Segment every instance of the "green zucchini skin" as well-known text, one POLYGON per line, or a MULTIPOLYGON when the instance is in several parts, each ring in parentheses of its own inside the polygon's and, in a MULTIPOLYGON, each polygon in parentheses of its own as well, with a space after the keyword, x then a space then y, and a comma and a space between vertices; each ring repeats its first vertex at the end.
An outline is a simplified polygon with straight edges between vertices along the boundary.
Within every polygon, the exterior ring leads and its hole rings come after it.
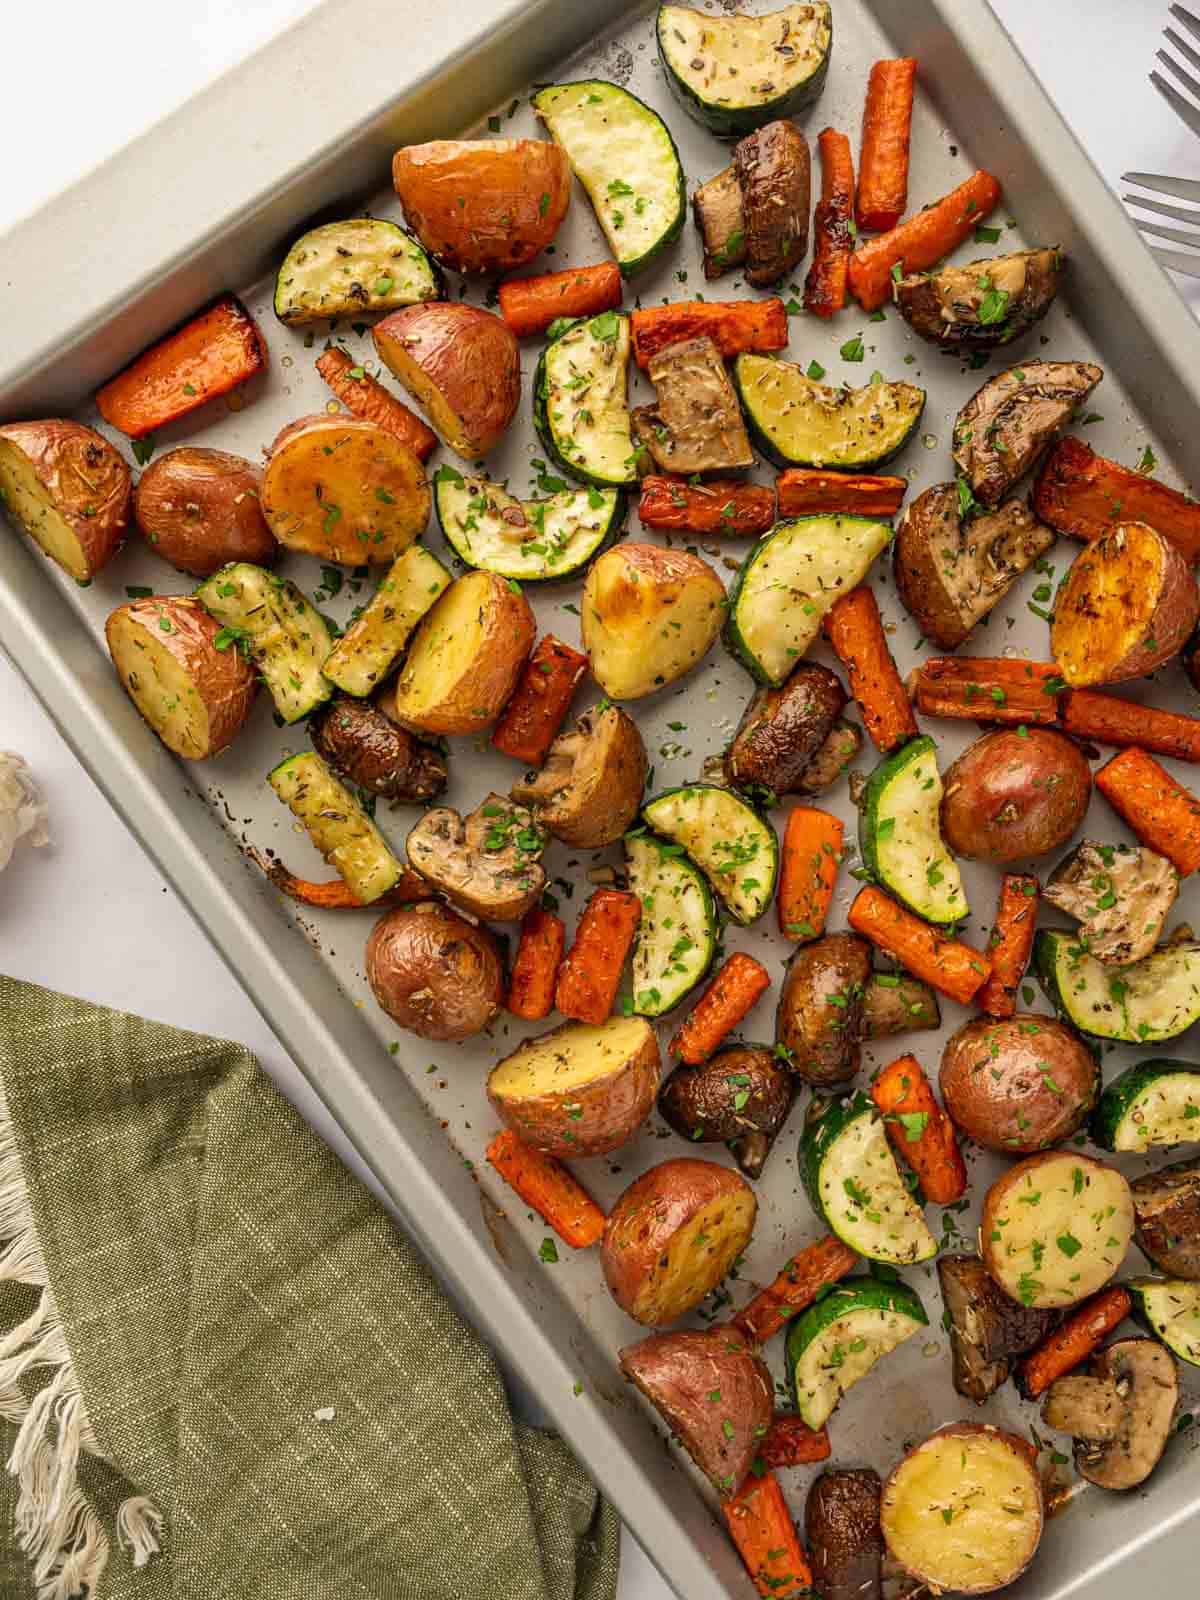
MULTIPOLYGON (((919 426, 927 401, 927 392, 900 379, 875 386, 916 392, 921 398, 906 420, 905 426, 884 434, 872 445, 861 444, 853 455, 814 448, 785 447, 771 433, 763 400, 754 393, 754 374, 766 370, 762 363, 771 362, 776 366, 794 369, 798 377, 812 383, 796 364, 744 353, 734 360, 732 370, 733 381, 752 442, 773 463, 783 469, 794 466, 852 473, 872 472, 894 458, 909 444, 919 426)), ((842 438, 854 440, 853 430, 844 428, 842 438)), ((831 389, 829 385, 813 384, 818 388, 831 389)))
POLYGON ((1200 1367, 1200 1283, 1179 1279, 1140 1276, 1124 1284, 1132 1300, 1132 1317, 1179 1359, 1192 1366, 1200 1367))
POLYGON ((578 578, 590 563, 617 540, 623 528, 626 501, 623 490, 611 488, 600 490, 594 486, 564 490, 545 499, 520 502, 489 480, 473 474, 458 474, 462 484, 434 475, 434 505, 442 535, 455 554, 467 565, 523 582, 549 583, 578 578), (516 559, 484 555, 475 550, 458 525, 452 502, 458 489, 477 487, 480 493, 495 492, 498 498, 520 506, 530 521, 532 542, 546 544, 546 533, 539 533, 528 513, 542 507, 543 522, 548 511, 560 502, 575 499, 587 500, 588 495, 601 495, 606 503, 592 509, 603 514, 603 526, 593 530, 590 539, 580 540, 581 549, 574 558, 555 566, 547 558, 535 557, 532 563, 524 558, 518 546, 516 559))
POLYGON ((390 311, 423 300, 430 301, 445 298, 445 280, 440 267, 408 228, 384 219, 358 217, 322 225, 309 230, 293 242, 277 274, 273 300, 274 315, 287 327, 303 326, 320 320, 390 311), (373 280, 370 285, 356 282, 352 288, 341 289, 332 281, 338 259, 362 245, 367 236, 382 259, 376 264, 368 263, 364 276, 373 280), (379 295, 374 285, 389 276, 386 256, 396 254, 396 247, 402 248, 414 261, 417 275, 425 278, 414 292, 388 290, 379 295), (294 279, 300 268, 295 258, 306 246, 313 254, 322 253, 329 259, 319 296, 314 298, 315 286, 293 293, 294 279))
POLYGON ((859 814, 859 841, 864 865, 895 897, 924 919, 939 925, 960 922, 970 912, 956 861, 941 837, 938 822, 938 805, 942 794, 935 742, 927 735, 920 735, 886 757, 872 773, 863 793, 859 814), (927 882, 931 872, 940 871, 951 888, 939 896, 936 891, 940 884, 929 883, 929 893, 915 892, 894 872, 883 831, 891 823, 887 838, 894 837, 897 822, 895 785, 904 779, 913 763, 927 759, 937 779, 932 822, 938 852, 926 871, 927 882))
POLYGON ((1105 1150, 1115 1152, 1128 1152, 1194 1141, 1200 1144, 1200 1066, 1168 1058, 1154 1058, 1127 1068, 1104 1089, 1091 1120, 1092 1141, 1105 1150), (1154 1104, 1138 1104, 1165 1088, 1169 1081, 1173 1090, 1182 1090, 1183 1120, 1177 1125, 1171 1122, 1169 1131, 1183 1133, 1181 1138, 1163 1137, 1164 1122, 1154 1123, 1154 1104))
POLYGON ((630 452, 623 477, 615 478, 599 473, 568 454, 561 448, 553 430, 548 411, 549 385, 547 363, 554 346, 583 322, 595 319, 563 319, 566 325, 542 348, 535 371, 532 394, 534 428, 545 452, 558 468, 577 481, 603 489, 630 487, 638 482, 635 460, 636 451, 631 437, 630 452))
POLYGON ((764 913, 772 902, 779 869, 779 851, 778 838, 772 825, 742 796, 713 784, 697 783, 676 786, 659 793, 644 805, 641 817, 652 831, 683 844, 689 857, 706 876, 716 895, 731 917, 741 925, 748 925, 764 913), (696 844, 690 846, 671 831, 671 823, 663 804, 679 796, 703 803, 702 796, 717 795, 721 805, 727 804, 745 817, 744 831, 753 832, 756 844, 764 847, 765 869, 756 849, 750 859, 738 865, 749 866, 752 859, 757 884, 744 903, 728 889, 728 874, 721 872, 723 863, 717 860, 720 850, 706 852, 709 859, 703 859, 696 844))
POLYGON ((901 1281, 890 1283, 868 1276, 842 1279, 790 1323, 785 1346, 786 1373, 802 1419, 812 1428, 822 1427, 847 1389, 863 1379, 887 1353, 928 1325, 928 1318, 918 1294, 901 1281), (834 1356, 838 1349, 836 1345, 827 1353, 819 1348, 832 1326, 848 1318, 860 1321, 858 1348, 843 1349, 838 1364, 826 1361, 804 1372, 805 1358, 816 1344, 820 1355, 834 1356), (871 1334, 883 1331, 879 1325, 887 1318, 896 1318, 898 1339, 872 1351, 871 1334), (856 1354, 868 1354, 866 1363, 851 1359, 856 1354))
POLYGON ((333 696, 334 687, 321 671, 335 644, 324 618, 292 581, 250 562, 227 563, 194 590, 195 597, 214 617, 235 634, 243 637, 284 722, 296 724, 333 696))
MULTIPOLYGON (((685 855, 658 857, 653 838, 628 838, 625 845, 630 890, 642 901, 643 911, 633 956, 633 985, 634 1013, 650 1017, 662 1016, 678 1005, 705 978, 715 955, 720 930, 714 897, 704 872, 685 855), (651 971, 648 966, 650 944, 661 927, 661 918, 673 899, 680 900, 690 889, 696 896, 694 919, 698 935, 684 952, 659 964, 661 970, 651 971), (666 903, 658 904, 660 894, 666 903)), ((674 912, 673 920, 677 928, 690 937, 682 912, 674 912)))
POLYGON ((1035 938, 1033 966, 1044 992, 1061 1016, 1082 1034, 1145 1046, 1176 1038, 1200 1019, 1200 946, 1193 941, 1161 946, 1140 961, 1123 967, 1106 966, 1094 960, 1081 946, 1076 934, 1057 929, 1042 929, 1035 938))

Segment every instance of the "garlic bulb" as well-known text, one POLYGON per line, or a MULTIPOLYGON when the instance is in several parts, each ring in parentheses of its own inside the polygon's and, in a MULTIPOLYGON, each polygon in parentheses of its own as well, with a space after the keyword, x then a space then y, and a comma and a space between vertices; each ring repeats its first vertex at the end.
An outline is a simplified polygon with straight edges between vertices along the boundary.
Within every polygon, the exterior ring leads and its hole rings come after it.
POLYGON ((40 847, 50 843, 47 827, 48 810, 27 764, 19 754, 0 751, 0 871, 8 864, 18 841, 26 837, 31 845, 40 847))

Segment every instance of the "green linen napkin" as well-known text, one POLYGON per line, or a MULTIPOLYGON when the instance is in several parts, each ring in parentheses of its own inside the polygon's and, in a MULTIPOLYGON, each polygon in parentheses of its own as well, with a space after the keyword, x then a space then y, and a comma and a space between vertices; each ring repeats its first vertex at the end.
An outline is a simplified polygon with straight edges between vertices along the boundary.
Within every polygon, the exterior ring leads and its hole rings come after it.
POLYGON ((373 1198, 298 1118, 244 1048, 117 1013, 0 976, 0 1462, 0 1597, 60 1600, 84 1592, 101 1600, 546 1600, 614 1600, 618 1558, 618 1521, 559 1438, 513 1422, 491 1355, 449 1305, 423 1262, 373 1198))

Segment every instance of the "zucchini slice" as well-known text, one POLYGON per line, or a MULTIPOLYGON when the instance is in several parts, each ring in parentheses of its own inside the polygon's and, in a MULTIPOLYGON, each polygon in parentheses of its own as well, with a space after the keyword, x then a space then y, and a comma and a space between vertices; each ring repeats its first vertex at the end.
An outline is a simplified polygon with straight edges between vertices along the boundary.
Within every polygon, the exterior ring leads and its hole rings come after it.
POLYGON ((941 924, 957 922, 969 913, 958 864, 943 840, 939 821, 943 788, 933 739, 923 734, 881 761, 866 784, 859 816, 859 839, 864 865, 902 902, 928 921, 941 924))
POLYGON ((790 4, 762 15, 712 16, 681 5, 660 5, 657 20, 657 42, 670 87, 684 109, 718 136, 742 136, 777 118, 789 118, 815 100, 824 85, 833 44, 831 6, 823 0, 816 3, 790 4))
POLYGON ((434 499, 441 531, 455 552, 467 565, 523 581, 538 581, 576 575, 619 531, 625 498, 619 489, 569 488, 541 500, 520 501, 486 477, 466 476, 445 464, 434 475, 434 499))
POLYGON ((888 1140, 881 1114, 867 1095, 859 1092, 849 1099, 812 1102, 801 1139, 799 1161, 802 1180, 815 1210, 838 1237, 865 1259, 907 1266, 933 1258, 939 1249, 919 1207, 902 1178, 888 1140))
POLYGON ((626 391, 631 344, 629 317, 609 310, 593 318, 575 322, 541 351, 533 387, 534 423, 540 439, 551 458, 572 477, 601 488, 636 483, 636 463, 626 391))
POLYGON ((1137 963, 1123 967, 1102 964, 1086 952, 1076 935, 1059 930, 1041 930, 1035 940, 1034 963, 1043 991, 1062 1016, 1077 1028, 1098 1037, 1132 1043, 1152 1043, 1177 1037, 1200 1018, 1200 943, 1189 942, 1163 947, 1137 963))
POLYGON ((840 515, 819 515, 780 522, 747 555, 733 583, 725 638, 730 649, 758 681, 777 686, 782 684, 818 637, 823 617, 840 597, 861 582, 872 563, 893 538, 890 524, 875 519, 840 515))
POLYGON ((319 755, 310 751, 286 758, 270 772, 267 779, 277 795, 299 819, 328 864, 336 870, 363 905, 377 900, 398 882, 404 868, 353 793, 338 780, 319 755))
POLYGON ((826 386, 810 379, 799 365, 765 356, 744 352, 734 362, 734 381, 755 443, 776 464, 854 471, 866 470, 886 462, 907 444, 920 420, 926 402, 925 390, 904 381, 879 382, 860 389, 826 386))
POLYGON ((870 1277, 846 1278, 791 1322, 786 1342, 786 1361, 789 1380, 801 1419, 812 1429, 822 1428, 846 1391, 870 1372, 877 1362, 929 1323, 918 1294, 902 1283, 885 1283, 870 1277))
POLYGON ((1104 1089, 1092 1117, 1092 1138, 1101 1148, 1120 1153, 1142 1151, 1153 1146, 1171 1146, 1186 1142, 1200 1143, 1200 1068, 1180 1061, 1159 1058, 1146 1061, 1126 1069, 1104 1089))
POLYGON ((1173 1354, 1186 1363, 1200 1367, 1200 1283, 1176 1279, 1139 1277, 1125 1284, 1133 1300, 1133 1316, 1160 1340, 1173 1354))
POLYGON ((222 568, 198 586, 194 594, 208 612, 224 625, 232 643, 245 648, 258 668, 280 714, 288 724, 299 720, 332 697, 333 687, 322 671, 334 643, 325 620, 292 582, 252 563, 231 563, 222 568))
POLYGON ((671 789, 652 799, 643 809, 643 820, 656 832, 681 846, 701 870, 730 914, 739 924, 749 924, 762 914, 772 901, 778 868, 778 841, 773 828, 741 796, 715 785, 699 784, 671 789))
POLYGON ((632 964, 634 1013, 655 1018, 671 1010, 702 980, 712 961, 717 946, 718 920, 712 893, 702 872, 675 846, 645 835, 627 837, 625 843, 630 891, 637 896, 643 907, 632 964))
POLYGON ((324 224, 304 234, 291 246, 281 266, 275 283, 274 308, 278 320, 291 327, 329 318, 387 311, 423 301, 438 299, 442 292, 441 274, 414 236, 398 224, 381 219, 362 217, 324 224))
POLYGON ((531 106, 566 154, 572 169, 584 187, 623 276, 628 276, 649 265, 682 230, 686 211, 686 183, 677 148, 664 122, 650 107, 618 85, 602 80, 586 80, 546 86, 532 97, 531 106))
POLYGON ((416 625, 453 581, 442 563, 421 544, 412 544, 397 557, 364 610, 337 641, 322 670, 325 677, 346 693, 359 698, 369 695, 383 681, 404 648, 416 625))

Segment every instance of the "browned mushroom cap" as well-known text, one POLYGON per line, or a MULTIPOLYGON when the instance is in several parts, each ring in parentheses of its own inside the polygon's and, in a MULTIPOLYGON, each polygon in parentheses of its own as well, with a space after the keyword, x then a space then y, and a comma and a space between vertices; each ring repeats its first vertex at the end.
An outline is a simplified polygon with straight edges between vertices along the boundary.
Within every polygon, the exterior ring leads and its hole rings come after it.
POLYGON ((747 249, 741 187, 733 166, 729 166, 695 191, 693 201, 695 223, 702 237, 705 277, 712 280, 746 260, 747 249))
POLYGON ((408 834, 406 847, 410 868, 455 906, 481 919, 491 921, 517 921, 539 900, 545 885, 545 874, 538 861, 546 842, 529 811, 492 792, 464 821, 451 807, 432 808, 408 834))
POLYGON ((648 769, 645 747, 637 726, 625 712, 611 705, 599 711, 591 710, 579 718, 573 730, 555 739, 542 770, 529 774, 511 788, 512 799, 531 809, 539 825, 564 842, 577 848, 596 849, 618 840, 629 827, 640 806, 648 769))
POLYGON ((1081 941, 1088 953, 1101 962, 1129 965, 1152 952, 1179 891, 1179 874, 1170 861, 1148 848, 1102 844, 1086 839, 1054 869, 1042 897, 1078 921, 1081 941))
POLYGON ((662 470, 687 474, 752 466, 754 459, 740 406, 716 344, 706 335, 670 344, 650 356, 647 372, 657 394, 656 404, 634 408, 630 415, 635 437, 662 470))
POLYGON ((1091 1359, 1085 1382, 1077 1381, 1065 1389, 1060 1378, 1048 1393, 1047 1404, 1057 1419, 1055 1425, 1075 1438, 1075 1463, 1081 1475, 1097 1486, 1114 1490, 1128 1490, 1144 1483, 1159 1462, 1171 1433, 1178 1396, 1178 1373, 1174 1358, 1166 1348, 1152 1339, 1134 1338, 1114 1342, 1091 1359), (1112 1409, 1114 1395, 1120 1408, 1114 1424, 1112 1409))
POLYGON ((870 976, 870 948, 864 939, 852 933, 835 933, 800 946, 789 961, 777 1011, 776 1031, 793 1073, 816 1087, 847 1082, 855 1076, 860 1062, 861 1011, 865 986, 870 976))
POLYGON ((861 1037, 870 1040, 892 1037, 910 1032, 936 1030, 941 1026, 940 1009, 936 993, 927 985, 905 974, 875 973, 865 985, 860 1026, 861 1037))
POLYGON ((391 799, 418 803, 435 797, 447 787, 447 767, 443 756, 392 721, 372 703, 339 694, 321 716, 309 725, 314 747, 330 765, 363 790, 391 799))
POLYGON ((902 316, 920 336, 946 349, 988 349, 1011 342, 1045 315, 1058 292, 1064 257, 1058 248, 1041 248, 977 260, 961 266, 946 266, 931 274, 916 273, 900 278, 893 294, 902 316))
POLYGON ((759 688, 749 703, 727 754, 726 767, 729 782, 737 787, 763 789, 775 795, 790 793, 804 780, 846 703, 846 690, 833 672, 817 663, 801 662, 779 688, 759 688))
POLYGON ((881 1480, 873 1470, 830 1469, 821 1473, 811 1486, 806 1503, 805 1528, 812 1563, 814 1590, 824 1600, 879 1600, 883 1592, 882 1575, 883 1540, 880 1525, 881 1480))
POLYGON ((992 1279, 981 1259, 975 1255, 941 1256, 937 1263, 939 1281, 949 1322, 954 1386, 959 1393, 979 1404, 996 1392, 1009 1376, 1013 1357, 1023 1354, 1039 1344, 1059 1319, 1056 1312, 1021 1305, 1007 1296, 992 1279))
POLYGON ((795 784, 794 792, 806 796, 815 796, 824 792, 835 784, 847 771, 860 754, 864 736, 859 726, 839 717, 834 723, 827 737, 795 784))
POLYGON ((1029 468, 1103 377, 1103 369, 1090 363, 1033 361, 1004 371, 985 384, 958 414, 953 434, 953 458, 979 502, 993 507, 1029 468))
POLYGON ((1051 1427, 1071 1434, 1075 1437, 1095 1442, 1108 1442, 1117 1438, 1124 1424, 1124 1403, 1116 1383, 1110 1379, 1093 1377, 1086 1374, 1069 1374, 1058 1379, 1047 1392, 1042 1409, 1043 1420, 1051 1427))
POLYGON ((789 120, 775 120, 754 131, 735 146, 733 165, 741 191, 747 256, 746 280, 757 287, 774 283, 802 261, 807 252, 810 208, 811 163, 808 145, 801 131, 789 120))
POLYGON ((769 1046, 739 1046, 720 1051, 699 1067, 679 1066, 660 1091, 659 1108, 668 1125, 691 1142, 722 1142, 727 1144, 742 1171, 750 1178, 759 1177, 777 1135, 787 1117, 797 1090, 797 1081, 769 1046))

